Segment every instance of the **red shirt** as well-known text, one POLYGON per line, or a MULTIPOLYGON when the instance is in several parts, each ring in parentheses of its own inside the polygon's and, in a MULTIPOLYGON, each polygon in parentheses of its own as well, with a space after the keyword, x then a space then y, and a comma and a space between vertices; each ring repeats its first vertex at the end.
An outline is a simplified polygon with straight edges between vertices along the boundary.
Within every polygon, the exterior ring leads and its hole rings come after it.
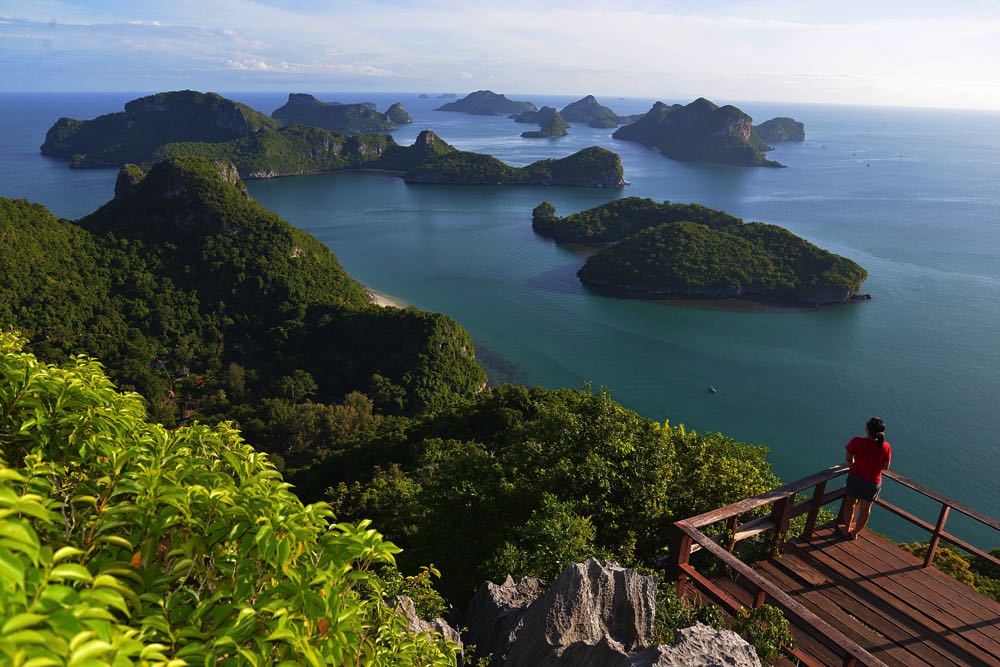
POLYGON ((846 445, 847 452, 853 455, 853 462, 850 467, 849 473, 881 485, 882 477, 882 471, 891 460, 891 448, 888 441, 883 442, 881 446, 873 439, 866 437, 854 437, 846 445))

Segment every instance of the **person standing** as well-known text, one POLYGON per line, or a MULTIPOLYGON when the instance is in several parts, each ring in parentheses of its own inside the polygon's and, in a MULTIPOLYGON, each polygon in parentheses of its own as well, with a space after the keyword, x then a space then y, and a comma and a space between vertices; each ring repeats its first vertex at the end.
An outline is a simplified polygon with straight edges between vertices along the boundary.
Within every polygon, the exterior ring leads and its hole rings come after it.
POLYGON ((856 436, 846 444, 846 461, 850 466, 846 486, 846 493, 840 515, 841 532, 847 539, 856 540, 859 532, 865 528, 870 517, 872 503, 877 499, 881 488, 882 472, 888 469, 891 461, 892 454, 889 442, 884 439, 885 425, 882 419, 873 416, 866 424, 867 437, 856 436))

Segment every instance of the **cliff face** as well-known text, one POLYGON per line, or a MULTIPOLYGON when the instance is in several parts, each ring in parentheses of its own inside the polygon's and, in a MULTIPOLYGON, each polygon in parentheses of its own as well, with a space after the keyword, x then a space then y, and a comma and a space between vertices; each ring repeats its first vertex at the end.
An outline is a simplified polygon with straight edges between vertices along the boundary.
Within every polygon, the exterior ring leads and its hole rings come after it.
POLYGON ((782 166, 762 156, 768 145, 753 132, 752 118, 732 105, 719 107, 705 98, 700 98, 685 106, 678 105, 668 106, 658 101, 646 115, 634 123, 621 127, 613 134, 614 138, 638 142, 656 149, 666 156, 681 161, 711 162, 755 166, 782 166))
POLYGON ((504 115, 529 111, 536 111, 537 107, 533 103, 509 100, 503 94, 497 94, 489 90, 483 90, 474 92, 459 100, 445 104, 435 110, 461 112, 476 115, 504 115))
POLYGON ((407 118, 402 122, 412 122, 400 104, 396 103, 384 114, 377 111, 368 103, 345 104, 323 102, 308 94, 289 94, 288 101, 272 113, 272 118, 285 123, 299 123, 328 130, 333 132, 353 134, 388 131, 398 129, 397 121, 392 117, 407 118))
POLYGON ((73 158, 74 166, 117 166, 129 162, 143 162, 152 159, 154 150, 163 144, 179 141, 222 142, 248 136, 262 129, 273 127, 277 124, 266 116, 243 105, 214 94, 186 90, 158 94, 130 101, 121 112, 104 115, 89 121, 61 118, 49 130, 40 151, 44 155, 73 158))

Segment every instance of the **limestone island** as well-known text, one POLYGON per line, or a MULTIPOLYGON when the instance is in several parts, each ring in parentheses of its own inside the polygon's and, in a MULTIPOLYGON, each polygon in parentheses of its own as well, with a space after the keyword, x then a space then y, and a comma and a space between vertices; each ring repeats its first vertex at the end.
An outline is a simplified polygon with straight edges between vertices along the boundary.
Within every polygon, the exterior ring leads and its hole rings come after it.
POLYGON ((541 129, 537 131, 526 131, 520 135, 525 138, 555 138, 568 135, 567 129, 569 125, 558 111, 552 107, 544 106, 539 110, 523 112, 514 116, 515 123, 537 123, 541 129))
POLYGON ((762 140, 770 144, 794 141, 805 141, 805 135, 804 124, 789 117, 776 117, 753 127, 754 130, 762 140))
POLYGON ((570 123, 585 123, 594 128, 610 128, 633 122, 642 116, 620 116, 611 109, 598 103, 594 95, 588 95, 583 98, 564 107, 560 112, 563 118, 570 123))
POLYGON ((561 219, 548 201, 534 208, 532 224, 536 232, 561 242, 608 243, 589 258, 577 274, 583 284, 615 294, 655 299, 669 298, 744 299, 795 305, 827 305, 871 298, 859 292, 868 272, 851 260, 822 249, 779 226, 756 222, 746 222, 730 214, 695 204, 658 203, 650 199, 627 197, 561 219))
POLYGON ((523 167, 512 167, 489 155, 458 151, 451 152, 417 166, 406 172, 404 180, 409 183, 426 183, 488 185, 561 185, 591 187, 622 188, 625 184, 621 162, 618 155, 605 149, 594 146, 577 152, 564 158, 540 160, 523 167))
POLYGON ((537 107, 532 102, 515 101, 507 99, 504 95, 495 93, 489 90, 481 90, 469 94, 463 98, 454 102, 447 103, 435 110, 440 111, 461 112, 476 115, 506 115, 528 111, 537 111, 537 107))
POLYGON ((615 154, 595 146, 558 160, 543 160, 524 167, 512 167, 489 155, 458 151, 429 130, 420 133, 412 146, 399 145, 387 134, 348 135, 299 124, 283 125, 261 113, 217 95, 184 91, 154 95, 127 103, 125 113, 108 114, 87 122, 62 118, 49 131, 41 150, 43 154, 70 158, 73 168, 120 166, 131 163, 148 164, 166 159, 193 157, 232 163, 241 179, 264 178, 345 170, 374 170, 392 173, 411 183, 561 185, 597 187, 622 187, 624 183, 620 158, 615 154))
POLYGON ((640 119, 615 131, 612 138, 642 143, 675 160, 753 166, 782 167, 778 162, 766 159, 763 153, 771 147, 754 130, 751 117, 733 105, 719 107, 705 98, 700 98, 687 105, 667 105, 659 101, 640 119))
POLYGON ((398 102, 390 106, 385 113, 379 113, 371 103, 344 104, 336 102, 322 102, 310 94, 290 93, 286 104, 271 113, 272 118, 285 124, 297 123, 341 133, 354 134, 389 131, 398 129, 399 125, 411 123, 412 119, 398 102))

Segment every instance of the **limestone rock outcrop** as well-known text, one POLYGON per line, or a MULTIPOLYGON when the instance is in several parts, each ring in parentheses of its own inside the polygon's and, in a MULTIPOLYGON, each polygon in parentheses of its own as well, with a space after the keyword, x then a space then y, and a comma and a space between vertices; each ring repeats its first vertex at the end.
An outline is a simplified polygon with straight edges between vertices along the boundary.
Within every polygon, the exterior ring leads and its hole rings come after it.
POLYGON ((649 646, 655 615, 657 578, 610 562, 602 564, 592 557, 587 562, 569 565, 550 586, 538 579, 526 578, 516 582, 509 576, 502 584, 485 583, 471 602, 463 623, 469 628, 463 638, 467 646, 475 645, 476 658, 490 657, 489 667, 706 667, 761 667, 753 648, 735 633, 699 625, 679 631, 676 646, 649 646))
POLYGON ((420 618, 416 611, 414 601, 408 596, 398 596, 389 602, 395 607, 398 613, 406 618, 410 631, 415 632, 429 632, 441 634, 445 638, 462 646, 462 639, 458 631, 453 628, 443 618, 435 618, 430 621, 426 621, 420 618))

